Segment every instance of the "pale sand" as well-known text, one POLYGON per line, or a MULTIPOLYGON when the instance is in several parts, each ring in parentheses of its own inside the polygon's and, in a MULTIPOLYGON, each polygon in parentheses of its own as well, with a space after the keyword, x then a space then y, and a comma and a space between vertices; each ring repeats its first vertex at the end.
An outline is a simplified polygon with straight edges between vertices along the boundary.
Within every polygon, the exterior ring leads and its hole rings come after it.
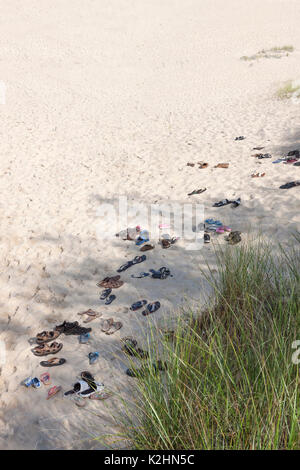
POLYGON ((162 307, 153 317, 159 324, 166 315, 172 320, 171 308, 182 305, 186 296, 192 301, 201 300, 204 289, 199 271, 208 260, 213 261, 212 246, 207 246, 198 254, 186 251, 182 242, 167 251, 158 247, 148 254, 148 262, 123 274, 125 285, 117 291, 117 300, 109 307, 102 307, 96 282, 107 275, 114 274, 119 265, 138 254, 135 245, 117 240, 100 240, 97 236, 96 210, 101 202, 116 201, 120 193, 143 203, 204 201, 207 217, 216 217, 237 230, 262 229, 265 235, 287 241, 287 233, 299 227, 299 187, 284 191, 277 188, 283 183, 300 178, 300 167, 272 164, 270 159, 259 164, 251 156, 253 147, 261 145, 276 158, 289 150, 300 147, 299 105, 274 99, 274 93, 283 81, 300 77, 300 2, 290 0, 108 0, 10 1, 1 4, 0 33, 0 79, 7 84, 6 105, 0 105, 1 121, 0 202, 1 224, 1 245, 0 302, 1 340, 5 342, 7 359, 1 369, 0 449, 103 448, 103 444, 89 438, 116 431, 112 416, 121 405, 118 398, 92 403, 82 410, 60 395, 46 402, 46 388, 26 390, 18 384, 29 375, 39 375, 46 370, 39 366, 40 359, 32 355, 27 339, 65 319, 78 320, 77 311, 94 308, 125 323, 123 329, 111 337, 101 334, 98 320, 89 324, 93 329, 91 346, 79 345, 77 337, 61 337, 65 347, 59 356, 68 359, 66 366, 49 369, 54 383, 68 390, 81 370, 89 369, 111 389, 126 396, 132 379, 127 378, 119 338, 134 331, 142 342, 148 321, 138 312, 133 314, 126 309, 136 299, 160 300, 162 307), (295 47, 295 52, 281 59, 266 59, 253 64, 239 60, 240 56, 251 55, 264 48, 290 44, 295 47), (164 281, 131 279, 129 274, 163 265, 170 266, 175 278, 164 281), (242 206, 233 211, 229 206, 213 210, 210 206, 221 198, 242 197, 242 206), (89 350, 99 350, 102 359, 90 368, 86 357, 89 350), (209 161, 207 170, 187 167, 186 162, 209 161), (201 195, 188 198, 187 193, 202 186, 209 189, 201 195), (213 169, 218 162, 230 162, 229 169, 213 169), (267 173, 264 178, 251 179, 253 170, 267 173), (233 141, 239 134, 247 137, 242 143, 233 141))

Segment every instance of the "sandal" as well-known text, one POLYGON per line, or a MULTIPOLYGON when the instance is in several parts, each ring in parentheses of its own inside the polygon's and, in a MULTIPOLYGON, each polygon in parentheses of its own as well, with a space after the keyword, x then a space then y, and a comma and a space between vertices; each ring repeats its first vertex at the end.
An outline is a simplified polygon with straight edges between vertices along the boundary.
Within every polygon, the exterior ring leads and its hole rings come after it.
POLYGON ((111 294, 112 290, 111 288, 108 288, 106 289, 102 292, 100 296, 100 300, 104 300, 111 294))
POLYGON ((146 300, 141 300, 143 301, 138 301, 132 304, 130 308, 130 310, 135 311, 141 308, 148 303, 147 302, 146 300))
POLYGON ((113 322, 112 326, 111 327, 107 332, 106 330, 106 334, 109 335, 113 334, 117 331, 122 328, 123 324, 120 322, 113 322))
POLYGON ((45 385, 50 385, 51 383, 50 374, 46 372, 47 373, 43 373, 40 377, 41 382, 45 385))
POLYGON ((208 163, 204 162, 205 163, 199 162, 198 161, 199 167, 199 169, 204 169, 208 167, 208 163))
POLYGON ((110 329, 114 322, 113 318, 108 318, 110 319, 103 319, 100 324, 101 330, 101 331, 105 333, 110 329))
POLYGON ((36 342, 39 344, 41 344, 49 342, 55 340, 61 333, 58 331, 44 331, 36 335, 36 342))
POLYGON ((229 163, 220 163, 216 165, 215 164, 214 168, 227 168, 229 167, 229 163))
POLYGON ((142 312, 143 316, 146 316, 155 312, 159 309, 161 305, 159 301, 154 302, 150 303, 149 303, 144 311, 142 312))
POLYGON ((146 260, 146 255, 141 255, 143 256, 136 256, 133 260, 129 261, 121 266, 117 271, 118 272, 122 272, 126 270, 130 267, 136 264, 138 264, 146 260))
POLYGON ((150 244, 148 243, 144 245, 140 248, 141 253, 142 252, 147 251, 154 249, 155 245, 154 244, 150 244))
POLYGON ((99 287, 110 288, 117 288, 121 287, 124 283, 124 281, 121 281, 119 275, 116 276, 103 278, 103 280, 97 283, 98 288, 99 287))
POLYGON ((296 181, 290 182, 280 186, 279 188, 282 189, 289 189, 293 187, 300 186, 300 180, 298 180, 296 181))
POLYGON ((48 392, 47 396, 47 400, 54 396, 55 395, 62 390, 62 387, 60 386, 53 386, 53 388, 52 386, 48 392))
POLYGON ((188 193, 188 196, 197 195, 202 193, 206 191, 208 189, 206 188, 202 189, 194 190, 190 193, 188 193))
POLYGON ((66 361, 64 358, 52 358, 47 361, 44 361, 40 362, 40 365, 43 367, 52 367, 61 365, 67 362, 66 361))
POLYGON ((63 345, 62 343, 53 342, 50 346, 45 344, 43 344, 32 349, 33 354, 37 356, 43 356, 57 353, 62 349, 63 345))
POLYGON ((105 302, 105 305, 110 305, 116 298, 116 296, 114 295, 110 295, 105 302))

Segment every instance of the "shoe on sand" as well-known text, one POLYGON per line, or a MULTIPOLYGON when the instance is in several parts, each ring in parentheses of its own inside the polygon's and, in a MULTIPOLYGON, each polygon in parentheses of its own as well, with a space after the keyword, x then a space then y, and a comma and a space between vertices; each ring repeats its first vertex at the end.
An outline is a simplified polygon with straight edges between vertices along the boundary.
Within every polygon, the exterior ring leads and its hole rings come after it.
POLYGON ((57 353, 62 349, 63 345, 62 343, 54 342, 50 344, 52 345, 43 344, 32 349, 33 354, 37 356, 43 356, 57 353))
POLYGON ((57 366, 63 365, 67 361, 63 358, 59 358, 55 357, 55 358, 48 359, 50 360, 40 362, 40 365, 43 367, 48 367, 46 368, 57 366))
POLYGON ((41 344, 53 341, 59 337, 61 333, 58 331, 44 331, 36 335, 36 342, 39 344, 41 344))
POLYGON ((62 390, 62 387, 60 386, 53 386, 53 388, 52 386, 48 392, 47 396, 47 400, 49 399, 58 393, 62 390))
POLYGON ((122 328, 123 324, 120 322, 113 322, 113 323, 108 331, 105 332, 105 334, 110 335, 114 334, 117 331, 122 328))

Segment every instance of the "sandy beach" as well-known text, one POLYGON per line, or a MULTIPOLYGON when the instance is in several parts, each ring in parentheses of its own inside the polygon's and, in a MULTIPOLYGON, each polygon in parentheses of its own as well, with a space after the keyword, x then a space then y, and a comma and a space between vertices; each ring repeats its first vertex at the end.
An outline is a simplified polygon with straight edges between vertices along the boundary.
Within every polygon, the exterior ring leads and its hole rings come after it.
MULTIPOLYGON (((105 202, 117 207, 119 196, 126 196, 128 201, 146 204, 203 203, 207 219, 211 217, 242 233, 243 241, 257 232, 289 245, 292 230, 300 229, 300 186, 282 191, 280 185, 300 179, 300 166, 272 162, 300 147, 300 109, 297 100, 279 100, 275 93, 286 81, 300 79, 300 3, 296 0, 150 0, 43 0, 11 1, 1 3, 0 34, 0 81, 5 83, 5 103, 0 104, 1 157, 0 162, 0 267, 0 340, 5 350, 5 357, 0 364, 0 449, 104 449, 103 436, 118 432, 114 417, 122 405, 120 397, 130 398, 132 379, 126 375, 126 361, 121 350, 120 338, 134 334, 142 346, 151 325, 172 324, 181 307, 202 303, 209 289, 201 272, 208 263, 214 264, 214 240, 197 252, 187 250, 183 238, 166 251, 158 243, 142 265, 133 267, 122 273, 123 286, 113 292, 117 298, 107 307, 99 298, 100 290, 96 285, 102 278, 115 275, 119 266, 141 254, 133 242, 101 237, 99 230, 99 207, 105 202), (101 332, 98 319, 88 324, 92 329, 90 345, 79 344, 77 336, 60 336, 64 349, 57 355, 66 359, 66 365, 49 369, 52 384, 69 391, 81 371, 89 370, 115 394, 108 400, 90 402, 82 410, 61 393, 47 401, 47 387, 25 389, 19 382, 47 371, 39 365, 41 359, 32 354, 28 339, 65 321, 82 321, 77 313, 90 308, 123 323, 121 330, 109 336, 101 332), (280 57, 246 61, 239 59, 265 49, 292 45, 295 50, 280 57), (138 299, 161 302, 161 308, 148 318, 128 309, 138 299), (173 276, 164 280, 131 278, 133 274, 167 265, 173 276), (239 198, 243 201, 239 207, 211 207, 216 201, 239 198), (99 351, 100 359, 91 367, 87 356, 90 351, 99 351), (260 159, 252 157, 260 147, 273 158, 260 159), (200 188, 208 188, 204 193, 188 197, 187 193, 200 188), (207 168, 198 169, 198 161, 208 162, 207 168), (217 163, 229 163, 228 168, 214 168, 217 163), (257 172, 265 173, 265 177, 251 178, 257 172)), ((114 443, 111 439, 112 446, 126 448, 126 441, 114 443)), ((224 235, 211 238, 225 244, 224 235)))

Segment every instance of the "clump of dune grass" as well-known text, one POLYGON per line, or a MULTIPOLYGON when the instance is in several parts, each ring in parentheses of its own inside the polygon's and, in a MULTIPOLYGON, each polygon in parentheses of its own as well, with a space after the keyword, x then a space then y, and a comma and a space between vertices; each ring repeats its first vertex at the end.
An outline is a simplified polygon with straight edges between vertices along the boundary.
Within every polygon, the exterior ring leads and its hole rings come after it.
POLYGON ((300 438, 299 365, 292 363, 293 342, 300 338, 300 259, 299 238, 296 247, 287 252, 279 246, 279 255, 274 255, 274 247, 262 242, 254 245, 230 247, 218 254, 218 273, 211 272, 208 277, 214 289, 214 299, 210 300, 205 311, 198 318, 193 311, 188 320, 180 319, 174 332, 160 337, 160 355, 167 363, 167 370, 159 373, 153 365, 153 356, 146 360, 137 378, 131 378, 135 385, 136 397, 126 418, 124 433, 134 449, 178 449, 300 449, 300 438))
POLYGON ((277 90, 276 95, 278 99, 284 100, 293 97, 299 98, 300 96, 300 85, 296 84, 294 84, 292 80, 289 80, 286 84, 277 90))
POLYGON ((264 58, 280 58, 288 55, 294 51, 294 47, 290 45, 286 45, 281 47, 276 46, 269 49, 263 49, 259 51, 255 54, 251 56, 243 56, 239 58, 242 60, 247 61, 251 61, 258 60, 264 58))

